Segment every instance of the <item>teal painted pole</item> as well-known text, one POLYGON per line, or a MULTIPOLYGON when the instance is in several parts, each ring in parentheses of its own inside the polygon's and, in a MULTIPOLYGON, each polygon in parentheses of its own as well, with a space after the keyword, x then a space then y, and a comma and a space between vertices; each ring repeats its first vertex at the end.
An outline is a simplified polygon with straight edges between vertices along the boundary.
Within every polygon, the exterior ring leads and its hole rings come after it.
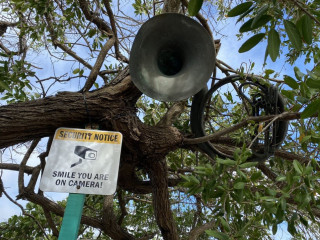
POLYGON ((68 197, 67 204, 62 222, 62 225, 60 231, 58 240, 76 240, 78 236, 79 229, 85 198, 86 194, 78 194, 70 193, 68 197))

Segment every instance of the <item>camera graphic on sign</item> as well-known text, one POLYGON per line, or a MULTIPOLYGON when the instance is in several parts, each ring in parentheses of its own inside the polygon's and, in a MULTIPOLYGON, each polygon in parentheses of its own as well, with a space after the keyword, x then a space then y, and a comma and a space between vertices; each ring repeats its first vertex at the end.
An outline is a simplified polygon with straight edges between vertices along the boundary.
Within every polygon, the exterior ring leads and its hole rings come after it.
POLYGON ((78 162, 72 164, 71 167, 71 168, 76 166, 80 164, 81 164, 83 159, 86 160, 96 160, 97 158, 97 151, 87 147, 83 146, 76 146, 74 152, 78 157, 80 157, 78 162))

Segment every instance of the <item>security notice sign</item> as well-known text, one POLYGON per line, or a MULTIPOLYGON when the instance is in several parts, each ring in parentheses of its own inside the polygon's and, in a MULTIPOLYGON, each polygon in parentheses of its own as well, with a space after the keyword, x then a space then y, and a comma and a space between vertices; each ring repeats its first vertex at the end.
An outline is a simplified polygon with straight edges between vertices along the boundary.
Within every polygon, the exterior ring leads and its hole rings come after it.
POLYGON ((122 141, 122 134, 118 132, 105 131, 85 129, 60 128, 56 130, 47 161, 40 184, 41 191, 55 192, 76 193, 104 195, 110 195, 114 193, 116 189, 122 141))

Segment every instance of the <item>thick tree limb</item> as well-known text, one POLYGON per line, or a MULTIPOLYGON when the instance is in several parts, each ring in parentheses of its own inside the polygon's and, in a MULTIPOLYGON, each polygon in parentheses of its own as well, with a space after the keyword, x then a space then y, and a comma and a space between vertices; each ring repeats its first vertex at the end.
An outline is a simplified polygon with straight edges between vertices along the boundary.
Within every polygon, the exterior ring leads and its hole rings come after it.
MULTIPOLYGON (((51 97, 46 98, 33 101, 7 105, 0 107, 0 148, 6 147, 33 139, 52 135, 58 127, 81 127, 88 122, 87 114, 84 97, 82 93, 64 92, 51 97)), ((125 116, 132 112, 132 107, 140 93, 136 89, 128 77, 127 79, 114 86, 97 90, 86 94, 86 99, 89 113, 92 121, 100 121, 114 118, 119 115, 125 116), (126 101, 118 97, 123 94, 127 96, 126 101), (134 101, 130 103, 130 98, 134 101)))
POLYGON ((176 13, 179 12, 180 8, 180 4, 181 4, 180 0, 164 0, 164 4, 162 12, 164 13, 168 13, 172 12, 176 13))
POLYGON ((155 213, 155 217, 163 237, 166 240, 177 240, 179 239, 176 226, 172 214, 169 198, 168 184, 167 169, 166 163, 163 159, 162 161, 149 161, 148 168, 149 175, 152 183, 153 199, 153 208, 155 213))
POLYGON ((121 240, 134 240, 135 238, 130 234, 125 231, 117 224, 117 220, 113 210, 113 195, 111 195, 105 197, 103 208, 103 216, 104 230, 107 235, 114 239, 121 240))
POLYGON ((170 108, 162 119, 158 122, 157 126, 168 126, 172 125, 175 120, 180 116, 185 109, 186 103, 185 101, 181 101, 176 103, 171 107, 170 108))

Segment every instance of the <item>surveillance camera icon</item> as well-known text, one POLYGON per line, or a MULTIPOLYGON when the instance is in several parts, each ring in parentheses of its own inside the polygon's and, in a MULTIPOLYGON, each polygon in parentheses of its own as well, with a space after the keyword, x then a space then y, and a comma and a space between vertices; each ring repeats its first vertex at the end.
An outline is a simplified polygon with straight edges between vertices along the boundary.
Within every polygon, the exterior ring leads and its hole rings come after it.
POLYGON ((82 159, 87 160, 96 160, 97 156, 97 151, 90 148, 88 148, 84 146, 76 146, 74 152, 79 158, 79 161, 75 163, 71 164, 71 168, 76 166, 82 163, 82 159))

